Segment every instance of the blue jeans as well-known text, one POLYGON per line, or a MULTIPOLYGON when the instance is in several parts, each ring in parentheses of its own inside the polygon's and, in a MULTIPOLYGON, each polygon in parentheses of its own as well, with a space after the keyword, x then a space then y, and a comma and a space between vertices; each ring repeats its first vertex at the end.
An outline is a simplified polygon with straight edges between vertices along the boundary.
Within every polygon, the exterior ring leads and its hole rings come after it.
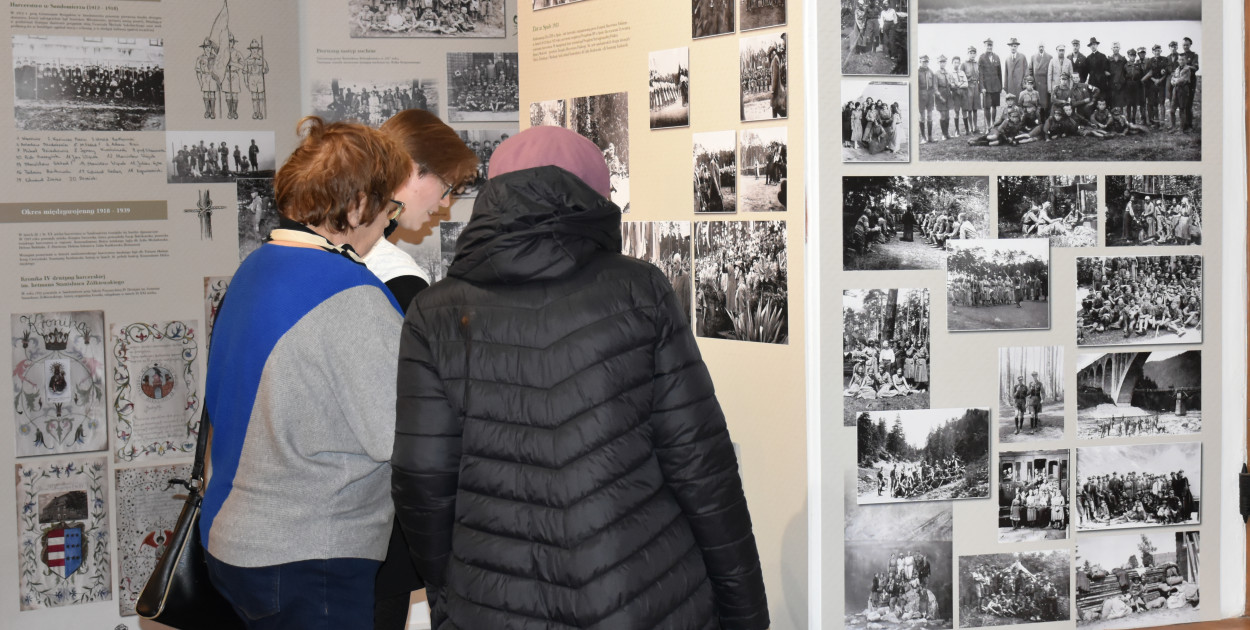
POLYGON ((233 566, 206 554, 210 578, 213 584, 232 605, 250 630, 373 630, 374 582, 380 562, 355 558, 301 561, 277 565, 249 568, 233 566))

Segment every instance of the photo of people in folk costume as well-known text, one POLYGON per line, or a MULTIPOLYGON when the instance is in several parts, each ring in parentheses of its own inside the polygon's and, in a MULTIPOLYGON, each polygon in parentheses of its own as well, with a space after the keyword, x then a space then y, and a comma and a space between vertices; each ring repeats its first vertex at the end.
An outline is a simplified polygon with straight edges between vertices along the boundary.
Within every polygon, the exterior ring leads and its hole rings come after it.
POLYGON ((860 412, 905 409, 925 409, 929 408, 930 357, 930 307, 928 291, 923 289, 857 289, 843 291, 843 392, 844 426, 853 426, 860 412))
POLYGON ((1203 220, 1202 205, 1202 177, 1198 175, 1153 175, 1109 176, 1107 180, 1107 226, 1106 241, 1108 246, 1162 245, 1180 246, 1201 245, 1203 220))

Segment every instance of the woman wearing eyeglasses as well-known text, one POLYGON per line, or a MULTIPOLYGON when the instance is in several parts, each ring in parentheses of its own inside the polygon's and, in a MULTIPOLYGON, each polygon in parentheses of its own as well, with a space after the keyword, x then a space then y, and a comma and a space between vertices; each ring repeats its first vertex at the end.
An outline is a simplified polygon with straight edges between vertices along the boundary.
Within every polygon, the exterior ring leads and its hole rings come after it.
POLYGON ((200 524, 212 581, 251 628, 368 629, 373 625, 374 579, 386 551, 393 520, 389 462, 393 445, 396 368, 402 310, 380 280, 360 261, 381 240, 389 218, 397 218, 404 204, 395 198, 412 182, 412 164, 405 151, 388 135, 355 123, 327 123, 310 116, 299 123, 302 141, 275 176, 275 190, 281 226, 239 266, 215 321, 204 402, 212 425, 211 468, 200 524))

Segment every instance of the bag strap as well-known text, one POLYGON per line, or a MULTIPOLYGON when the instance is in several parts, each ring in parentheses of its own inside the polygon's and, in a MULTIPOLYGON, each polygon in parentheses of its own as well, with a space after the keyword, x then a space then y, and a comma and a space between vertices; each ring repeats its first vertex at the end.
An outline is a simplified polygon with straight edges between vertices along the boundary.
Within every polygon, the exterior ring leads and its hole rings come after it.
POLYGON ((192 491, 197 491, 203 487, 203 473, 205 465, 205 459, 210 428, 210 422, 207 410, 207 401, 204 401, 204 406, 201 414, 194 461, 190 477, 190 484, 193 485, 192 491))

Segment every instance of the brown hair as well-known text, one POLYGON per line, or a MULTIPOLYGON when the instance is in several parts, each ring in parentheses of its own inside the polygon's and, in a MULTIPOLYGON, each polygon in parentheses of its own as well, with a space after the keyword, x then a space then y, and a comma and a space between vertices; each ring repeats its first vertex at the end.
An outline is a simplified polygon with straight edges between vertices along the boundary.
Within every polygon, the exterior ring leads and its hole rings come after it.
POLYGON ((383 209, 395 190, 403 184, 411 173, 411 161, 397 142, 388 135, 358 123, 342 122, 326 123, 318 116, 306 116, 297 125, 297 133, 302 139, 299 147, 295 149, 277 173, 274 181, 276 204, 284 217, 312 226, 327 226, 340 233, 349 229, 349 212, 358 203, 363 202, 362 223, 371 223, 383 209))
POLYGON ((430 112, 418 109, 408 109, 399 112, 386 121, 379 129, 397 140, 415 163, 421 174, 432 172, 443 179, 450 185, 457 186, 473 178, 476 174, 479 161, 477 155, 463 142, 458 133, 430 112))

